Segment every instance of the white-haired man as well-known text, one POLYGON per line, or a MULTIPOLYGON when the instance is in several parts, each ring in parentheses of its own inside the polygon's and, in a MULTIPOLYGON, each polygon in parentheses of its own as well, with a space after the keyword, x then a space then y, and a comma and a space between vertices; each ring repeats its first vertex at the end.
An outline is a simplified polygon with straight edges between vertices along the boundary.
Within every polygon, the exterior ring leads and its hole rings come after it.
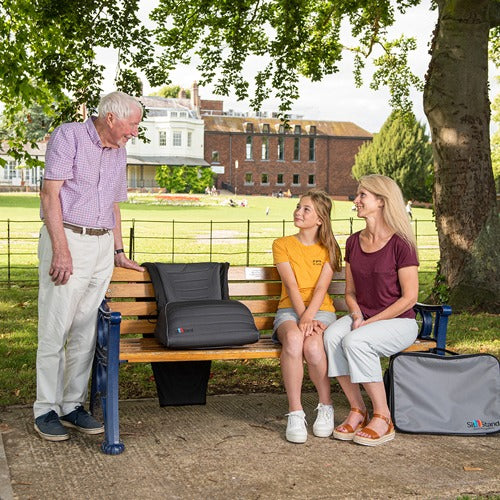
POLYGON ((84 408, 95 346, 97 309, 105 294, 114 266, 143 270, 138 264, 127 258, 123 250, 119 202, 127 200, 126 165, 126 151, 124 147, 128 140, 138 134, 138 126, 142 119, 142 106, 136 99, 122 92, 112 92, 100 100, 97 117, 92 117, 83 123, 66 123, 55 129, 48 141, 43 186, 40 192, 42 225, 39 242, 39 300, 37 367, 37 398, 34 404, 35 429, 42 438, 52 441, 61 441, 69 438, 66 426, 88 434, 98 434, 104 431, 103 425, 91 416, 84 408))

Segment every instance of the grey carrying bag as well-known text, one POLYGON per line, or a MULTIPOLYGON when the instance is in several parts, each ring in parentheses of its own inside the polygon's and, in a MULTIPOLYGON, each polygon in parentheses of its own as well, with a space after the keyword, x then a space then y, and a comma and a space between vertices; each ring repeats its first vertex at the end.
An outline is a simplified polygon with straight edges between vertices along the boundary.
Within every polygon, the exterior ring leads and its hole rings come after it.
POLYGON ((167 347, 175 349, 185 349, 235 347, 259 341, 259 332, 255 325, 251 312, 243 303, 229 299, 227 276, 229 263, 193 263, 185 264, 145 263, 144 265, 149 271, 156 295, 158 310, 158 316, 155 332, 156 338, 167 347))
POLYGON ((163 311, 159 311, 156 336, 167 347, 176 349, 217 348, 239 346, 256 342, 259 338, 259 333, 255 325, 252 314, 244 304, 233 300, 197 300, 199 301, 170 302, 165 305, 163 311))
POLYGON ((398 431, 410 433, 464 435, 470 436, 490 434, 500 432, 500 364, 495 356, 487 354, 470 354, 460 355, 446 350, 449 355, 439 355, 435 352, 417 352, 399 353, 391 357, 389 367, 384 376, 389 406, 394 424, 398 431))

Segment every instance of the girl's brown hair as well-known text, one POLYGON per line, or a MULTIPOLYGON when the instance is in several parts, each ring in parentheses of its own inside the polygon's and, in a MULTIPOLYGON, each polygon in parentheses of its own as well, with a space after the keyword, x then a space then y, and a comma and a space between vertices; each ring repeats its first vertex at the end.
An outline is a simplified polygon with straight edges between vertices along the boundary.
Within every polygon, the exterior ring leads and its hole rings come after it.
POLYGON ((331 267, 335 271, 340 271, 342 267, 340 248, 334 236, 331 224, 331 219, 332 201, 326 192, 319 190, 310 190, 301 196, 301 199, 308 196, 312 202, 316 212, 322 223, 319 227, 318 232, 318 241, 328 250, 331 267))

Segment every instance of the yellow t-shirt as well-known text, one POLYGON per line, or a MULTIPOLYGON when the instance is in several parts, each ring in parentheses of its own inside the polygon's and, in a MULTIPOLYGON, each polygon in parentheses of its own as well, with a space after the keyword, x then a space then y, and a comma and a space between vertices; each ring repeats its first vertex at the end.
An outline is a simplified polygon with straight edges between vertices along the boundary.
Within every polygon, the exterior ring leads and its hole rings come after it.
MULTIPOLYGON (((318 243, 310 246, 303 245, 295 236, 286 236, 274 240, 273 245, 273 259, 275 265, 284 262, 289 262, 294 274, 303 300, 306 307, 308 306, 312 298, 314 290, 325 262, 329 262, 329 257, 327 249, 318 243)), ((289 308, 293 307, 285 286, 282 285, 281 297, 278 308, 289 308)), ((330 294, 326 293, 322 304, 319 310, 335 312, 335 310, 330 294)))

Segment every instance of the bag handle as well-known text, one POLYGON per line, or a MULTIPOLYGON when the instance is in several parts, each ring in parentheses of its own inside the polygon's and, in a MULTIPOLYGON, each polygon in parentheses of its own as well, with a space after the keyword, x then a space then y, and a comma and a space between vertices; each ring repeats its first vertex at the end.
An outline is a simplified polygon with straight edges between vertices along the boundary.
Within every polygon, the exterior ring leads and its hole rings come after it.
POLYGON ((459 353, 449 350, 445 348, 441 348, 435 347, 437 348, 433 348, 429 349, 429 352, 435 354, 448 354, 453 356, 460 355, 459 353))

